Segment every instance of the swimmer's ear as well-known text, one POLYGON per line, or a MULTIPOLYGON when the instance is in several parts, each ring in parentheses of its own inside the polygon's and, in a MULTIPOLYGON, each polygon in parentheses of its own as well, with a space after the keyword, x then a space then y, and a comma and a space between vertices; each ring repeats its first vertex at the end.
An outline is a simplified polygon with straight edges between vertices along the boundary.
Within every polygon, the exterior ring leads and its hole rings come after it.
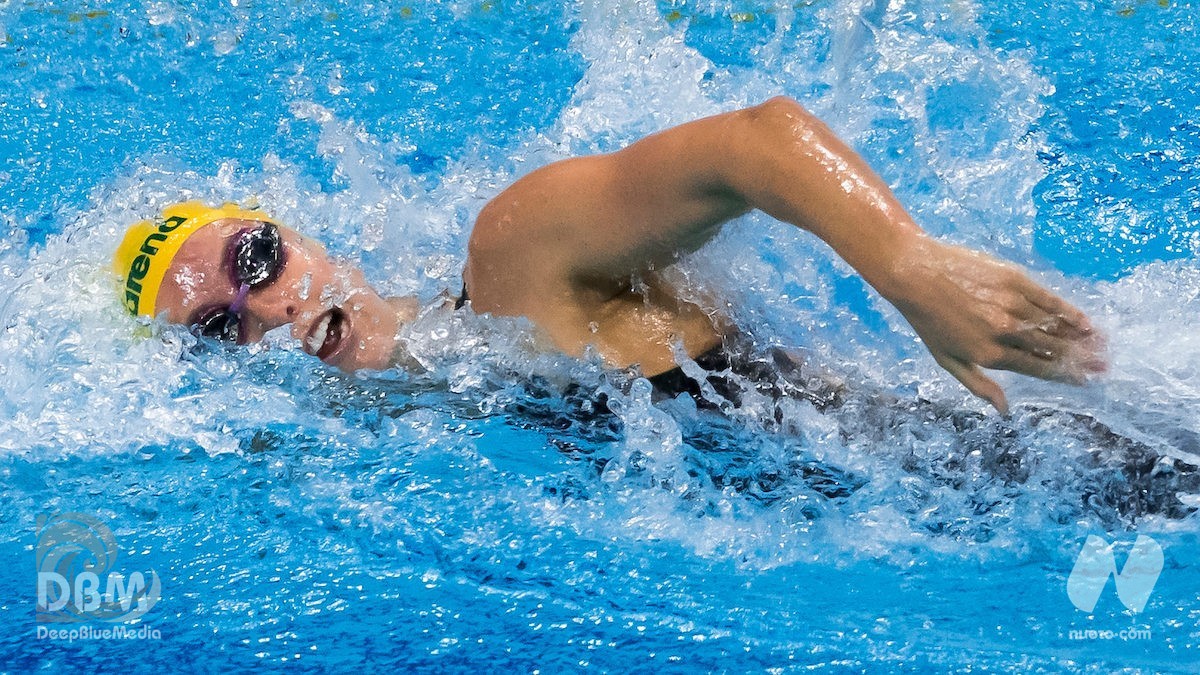
POLYGON ((1002 388, 993 380, 983 373, 979 366, 967 363, 948 355, 932 352, 937 363, 958 380, 973 394, 989 402, 1002 415, 1007 416, 1009 412, 1006 396, 1002 388))

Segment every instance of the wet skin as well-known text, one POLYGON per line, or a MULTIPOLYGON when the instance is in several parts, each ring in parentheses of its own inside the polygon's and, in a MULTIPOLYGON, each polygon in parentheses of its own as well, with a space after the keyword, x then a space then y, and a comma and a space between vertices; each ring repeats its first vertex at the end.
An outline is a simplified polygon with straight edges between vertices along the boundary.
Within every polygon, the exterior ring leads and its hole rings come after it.
MULTIPOLYGON (((823 239, 908 320, 940 366, 1003 413, 1008 408, 1004 392, 982 369, 1002 369, 1050 380, 1078 383, 1105 369, 1102 340, 1081 311, 1037 284, 1015 266, 979 252, 939 242, 925 235, 882 181, 859 156, 795 101, 778 97, 757 106, 699 120, 654 134, 618 152, 559 161, 522 177, 485 206, 472 229, 464 275, 475 311, 529 318, 558 350, 581 356, 590 346, 615 367, 637 366, 650 376, 675 367, 674 346, 695 357, 715 345, 729 324, 721 314, 685 301, 657 272, 715 237, 724 223, 755 208, 823 239)), ((249 294, 243 327, 244 341, 256 341, 269 329, 292 322, 292 334, 327 362, 346 370, 386 367, 394 359, 397 331, 417 313, 415 298, 384 300, 369 287, 358 270, 331 262, 319 244, 283 228, 287 260, 282 278, 249 294), (334 353, 314 341, 331 310, 344 335, 334 353)), ((193 323, 210 307, 230 304, 237 291, 223 262, 229 239, 254 223, 221 220, 196 232, 181 249, 164 281, 159 302, 171 321, 193 323)))
POLYGON ((697 319, 695 307, 675 300, 673 291, 650 274, 709 241, 728 220, 754 208, 817 235, 903 313, 938 363, 970 390, 1003 412, 1008 408, 1003 390, 982 369, 1003 369, 1045 379, 1076 383, 1105 370, 1102 340, 1081 311, 1034 282, 1016 266, 975 251, 942 243, 926 236, 879 177, 822 123, 795 101, 781 97, 753 107, 691 122, 650 136, 616 153, 565 160, 532 172, 501 193, 482 210, 473 231, 464 275, 477 311, 527 316, 548 332, 560 348, 573 354, 590 344, 615 365, 641 364, 648 376, 675 365, 668 345, 679 341, 693 358, 714 342, 718 326, 697 319))

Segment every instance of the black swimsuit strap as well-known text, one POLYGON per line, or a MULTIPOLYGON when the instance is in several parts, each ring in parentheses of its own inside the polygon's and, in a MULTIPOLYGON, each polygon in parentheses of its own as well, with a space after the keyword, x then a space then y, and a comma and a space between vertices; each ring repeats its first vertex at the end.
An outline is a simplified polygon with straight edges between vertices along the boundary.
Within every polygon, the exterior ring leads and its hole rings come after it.
POLYGON ((462 288, 460 296, 456 299, 454 307, 455 310, 461 309, 469 299, 467 288, 464 281, 462 288))
MULTIPOLYGON (((687 393, 697 398, 701 397, 701 390, 699 384, 685 373, 680 366, 676 367, 647 378, 657 392, 661 395, 672 398, 682 393, 687 393)), ((703 370, 710 372, 719 372, 730 368, 730 356, 723 343, 719 343, 693 359, 703 370)))

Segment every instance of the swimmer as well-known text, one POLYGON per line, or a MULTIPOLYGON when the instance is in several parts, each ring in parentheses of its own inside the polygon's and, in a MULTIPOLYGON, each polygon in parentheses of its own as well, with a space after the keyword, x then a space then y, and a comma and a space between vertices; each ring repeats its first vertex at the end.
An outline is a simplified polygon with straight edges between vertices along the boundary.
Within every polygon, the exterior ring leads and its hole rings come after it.
MULTIPOLYGON (((756 106, 694 121, 648 136, 619 151, 555 162, 518 179, 482 208, 470 236, 458 309, 530 319, 560 351, 581 357, 590 346, 615 368, 636 367, 654 383, 679 379, 673 344, 701 363, 719 351, 735 330, 730 321, 683 299, 659 271, 713 238, 727 221, 756 209, 817 235, 904 315, 941 367, 1004 414, 1009 407, 1003 390, 983 369, 1003 369, 1035 377, 1079 384, 1105 369, 1100 337, 1080 310, 1028 278, 1018 267, 984 254, 927 237, 867 163, 797 102, 780 96, 756 106)), ((397 334, 420 310, 416 297, 383 298, 370 287, 361 271, 333 262, 320 245, 258 211, 190 202, 167 208, 160 219, 131 226, 113 260, 123 302, 132 315, 157 316, 193 327, 201 335, 243 344, 260 340, 267 331, 288 324, 305 351, 342 370, 385 369, 403 360, 397 334)))

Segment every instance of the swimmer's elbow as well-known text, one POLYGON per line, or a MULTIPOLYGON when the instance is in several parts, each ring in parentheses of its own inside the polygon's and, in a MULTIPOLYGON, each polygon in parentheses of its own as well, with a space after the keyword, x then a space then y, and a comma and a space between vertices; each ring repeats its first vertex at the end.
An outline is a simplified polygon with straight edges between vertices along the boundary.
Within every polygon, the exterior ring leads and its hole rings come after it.
POLYGON ((746 176, 778 173, 779 163, 792 161, 796 152, 804 154, 810 144, 820 137, 821 123, 795 99, 785 96, 777 96, 755 106, 738 111, 734 117, 735 126, 723 134, 727 144, 722 153, 732 162, 727 175, 735 185, 745 180, 746 176))
POLYGON ((808 111, 795 99, 789 96, 783 95, 779 95, 771 98, 752 108, 764 115, 794 114, 798 112, 808 115, 808 111))
POLYGON ((806 125, 815 119, 811 113, 793 98, 786 96, 776 96, 762 103, 745 110, 746 122, 751 131, 757 134, 773 135, 780 132, 793 133, 799 125, 806 125))
POLYGON ((804 172, 813 153, 813 145, 821 143, 826 137, 824 126, 795 99, 785 96, 776 96, 757 105, 737 112, 733 117, 733 125, 723 132, 722 164, 725 183, 749 204, 780 217, 769 209, 796 185, 811 177, 804 172))

